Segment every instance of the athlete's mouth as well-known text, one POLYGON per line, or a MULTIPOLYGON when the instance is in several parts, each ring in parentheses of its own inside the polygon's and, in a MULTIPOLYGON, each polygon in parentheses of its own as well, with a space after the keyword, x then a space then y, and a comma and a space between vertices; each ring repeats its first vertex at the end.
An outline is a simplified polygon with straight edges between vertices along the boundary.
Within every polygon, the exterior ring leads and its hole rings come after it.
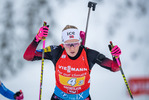
POLYGON ((69 53, 74 54, 76 52, 71 52, 69 53))

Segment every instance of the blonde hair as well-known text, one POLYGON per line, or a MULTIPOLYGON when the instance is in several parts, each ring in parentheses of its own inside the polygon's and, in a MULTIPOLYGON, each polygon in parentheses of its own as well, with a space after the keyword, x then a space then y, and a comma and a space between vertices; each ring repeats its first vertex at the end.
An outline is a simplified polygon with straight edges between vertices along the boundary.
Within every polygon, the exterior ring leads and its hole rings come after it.
POLYGON ((74 29, 79 29, 75 26, 71 25, 66 25, 64 29, 63 28, 62 32, 65 30, 73 28, 74 29))

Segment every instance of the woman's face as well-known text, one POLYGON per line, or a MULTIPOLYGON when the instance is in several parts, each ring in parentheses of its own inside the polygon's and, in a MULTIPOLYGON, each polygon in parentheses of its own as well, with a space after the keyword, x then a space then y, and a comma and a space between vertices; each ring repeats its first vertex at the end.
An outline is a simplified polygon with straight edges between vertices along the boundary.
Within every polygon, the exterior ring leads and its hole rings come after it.
POLYGON ((71 57, 77 56, 75 55, 78 53, 80 44, 80 41, 76 39, 71 39, 73 40, 68 40, 63 43, 65 49, 67 54, 71 57))

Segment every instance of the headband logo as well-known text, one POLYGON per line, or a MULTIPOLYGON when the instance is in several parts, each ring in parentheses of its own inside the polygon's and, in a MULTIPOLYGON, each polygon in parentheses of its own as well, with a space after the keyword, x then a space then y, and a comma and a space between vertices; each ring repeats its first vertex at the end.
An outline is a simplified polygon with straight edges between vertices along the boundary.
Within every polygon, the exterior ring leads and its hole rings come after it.
POLYGON ((67 32, 67 35, 75 35, 75 32, 67 32))
POLYGON ((74 35, 70 35, 69 38, 74 38, 74 35))

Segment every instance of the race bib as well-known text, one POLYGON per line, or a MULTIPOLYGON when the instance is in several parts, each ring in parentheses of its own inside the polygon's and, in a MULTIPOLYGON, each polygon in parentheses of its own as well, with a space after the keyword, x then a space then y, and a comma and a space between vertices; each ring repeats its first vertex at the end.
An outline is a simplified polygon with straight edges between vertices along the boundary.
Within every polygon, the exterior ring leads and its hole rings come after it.
POLYGON ((81 77, 67 77, 60 75, 59 76, 59 80, 61 84, 67 86, 71 86, 75 87, 84 85, 85 81, 85 76, 81 77))

